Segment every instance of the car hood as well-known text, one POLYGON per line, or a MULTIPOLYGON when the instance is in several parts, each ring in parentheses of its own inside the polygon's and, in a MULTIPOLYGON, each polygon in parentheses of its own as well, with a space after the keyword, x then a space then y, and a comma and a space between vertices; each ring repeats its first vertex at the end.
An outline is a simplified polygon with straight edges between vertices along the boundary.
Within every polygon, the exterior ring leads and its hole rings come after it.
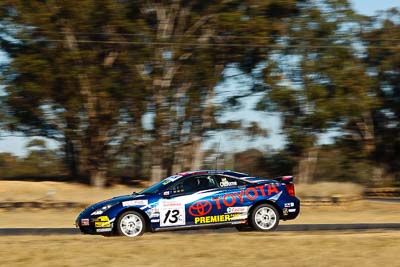
POLYGON ((114 197, 110 199, 105 200, 94 204, 88 207, 88 209, 95 210, 100 208, 106 205, 111 204, 116 204, 124 201, 135 200, 148 199, 149 196, 147 195, 133 194, 129 195, 126 195, 114 197))

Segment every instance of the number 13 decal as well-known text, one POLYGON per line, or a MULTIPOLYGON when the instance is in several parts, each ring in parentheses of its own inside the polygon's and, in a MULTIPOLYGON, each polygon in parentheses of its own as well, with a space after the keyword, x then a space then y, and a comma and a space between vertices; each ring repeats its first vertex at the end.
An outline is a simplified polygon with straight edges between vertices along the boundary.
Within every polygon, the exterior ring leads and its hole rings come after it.
POLYGON ((165 218, 163 222, 164 224, 168 222, 167 221, 172 224, 176 223, 177 222, 178 222, 179 217, 177 216, 181 216, 179 210, 168 210, 166 214, 165 213, 165 218))
POLYGON ((169 202, 166 201, 161 203, 160 208, 160 225, 161 227, 168 226, 177 226, 184 225, 186 224, 185 219, 185 207, 183 203, 169 202))

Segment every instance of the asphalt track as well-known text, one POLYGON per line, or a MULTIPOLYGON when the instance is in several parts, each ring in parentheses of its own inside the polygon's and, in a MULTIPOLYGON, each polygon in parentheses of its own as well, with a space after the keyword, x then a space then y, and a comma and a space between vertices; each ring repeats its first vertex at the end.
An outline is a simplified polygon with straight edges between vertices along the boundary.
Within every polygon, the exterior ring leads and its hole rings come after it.
MULTIPOLYGON (((322 231, 356 231, 379 230, 400 230, 400 223, 367 223, 363 224, 304 224, 280 225, 275 231, 292 232, 322 231)), ((0 236, 32 235, 44 236, 51 235, 79 235, 81 234, 79 230, 75 228, 0 228, 0 236)), ((236 232, 236 228, 228 227, 230 228, 188 230, 174 231, 175 234, 190 234, 213 233, 223 233, 236 232)))

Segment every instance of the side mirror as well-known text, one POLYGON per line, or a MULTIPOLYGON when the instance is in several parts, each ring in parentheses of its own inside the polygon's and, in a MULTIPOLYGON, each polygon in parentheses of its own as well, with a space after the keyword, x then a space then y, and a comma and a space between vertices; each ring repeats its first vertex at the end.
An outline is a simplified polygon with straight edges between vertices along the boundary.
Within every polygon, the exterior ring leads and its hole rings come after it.
POLYGON ((170 198, 170 191, 164 191, 162 194, 163 197, 166 198, 170 198))

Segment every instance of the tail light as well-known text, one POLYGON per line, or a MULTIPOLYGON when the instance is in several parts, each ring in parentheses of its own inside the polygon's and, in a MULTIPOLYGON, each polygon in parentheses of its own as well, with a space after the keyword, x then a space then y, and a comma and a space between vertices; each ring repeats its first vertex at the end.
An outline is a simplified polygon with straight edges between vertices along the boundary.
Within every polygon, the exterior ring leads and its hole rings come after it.
POLYGON ((288 184, 284 185, 286 186, 286 189, 289 195, 294 197, 295 195, 295 189, 294 184, 290 183, 292 184, 288 184))

